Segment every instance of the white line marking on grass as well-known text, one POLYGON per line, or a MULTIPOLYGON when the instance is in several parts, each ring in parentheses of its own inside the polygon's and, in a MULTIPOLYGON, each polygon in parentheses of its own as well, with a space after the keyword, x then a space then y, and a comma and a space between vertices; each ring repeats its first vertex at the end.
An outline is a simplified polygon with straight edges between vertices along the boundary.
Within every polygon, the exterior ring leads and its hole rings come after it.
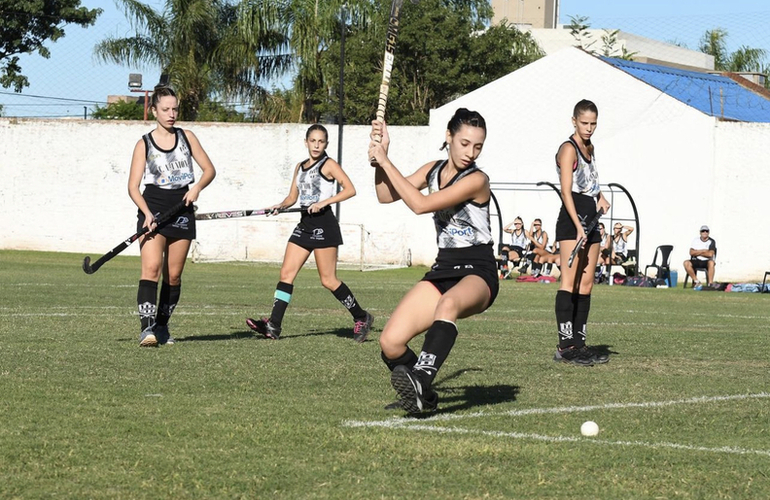
MULTIPOLYGON (((548 414, 558 414, 584 412, 599 410, 634 408, 652 408, 688 404, 700 404, 714 402, 753 399, 763 399, 770 398, 770 393, 762 392, 761 393, 720 396, 707 396, 684 399, 654 402, 630 403, 609 403, 601 405, 536 408, 521 410, 513 410, 502 412, 478 412, 463 414, 443 414, 421 419, 420 423, 456 420, 471 418, 505 416, 522 416, 548 414)), ((344 421, 343 425, 350 427, 402 427, 410 425, 410 421, 398 417, 380 421, 344 421)))
POLYGON ((529 433, 475 430, 452 427, 440 427, 417 424, 401 426, 408 430, 439 432, 444 433, 474 434, 497 437, 520 439, 528 439, 549 442, 586 442, 604 445, 645 447, 655 449, 668 448, 678 450, 745 455, 758 455, 770 457, 770 450, 762 450, 731 447, 727 446, 723 447, 713 448, 666 442, 622 441, 616 441, 566 436, 551 436, 529 433))
POLYGON ((567 436, 550 436, 532 433, 524 433, 501 431, 489 431, 456 427, 443 427, 424 424, 432 422, 455 420, 470 418, 504 416, 521 416, 545 414, 571 413, 598 410, 632 408, 650 408, 689 404, 700 404, 714 402, 770 398, 770 393, 762 392, 761 393, 718 396, 707 396, 665 401, 636 403, 611 403, 602 405, 537 408, 522 410, 515 410, 497 413, 491 412, 477 412, 466 414, 438 415, 416 421, 399 417, 378 421, 359 421, 351 420, 343 421, 342 425, 348 427, 375 427, 447 433, 472 434, 497 437, 535 440, 549 442, 588 442, 597 444, 617 446, 633 446, 660 449, 666 448, 678 450, 745 455, 757 455, 770 457, 770 450, 752 449, 726 446, 713 448, 668 442, 615 441, 567 436))

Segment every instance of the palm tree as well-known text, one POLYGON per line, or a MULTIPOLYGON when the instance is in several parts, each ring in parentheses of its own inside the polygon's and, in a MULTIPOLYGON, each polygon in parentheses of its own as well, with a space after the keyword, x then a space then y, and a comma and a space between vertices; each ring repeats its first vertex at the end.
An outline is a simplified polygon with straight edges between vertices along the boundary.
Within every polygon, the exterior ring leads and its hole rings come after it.
POLYGON ((270 24, 254 23, 247 16, 252 12, 222 0, 168 0, 162 13, 137 0, 118 0, 136 32, 134 36, 123 38, 107 38, 95 46, 95 55, 103 61, 140 67, 157 66, 170 77, 170 82, 180 97, 180 114, 182 119, 195 120, 201 102, 216 94, 224 98, 251 98, 263 91, 258 83, 260 79, 278 75, 287 70, 291 61, 290 57, 279 52, 286 43, 285 37, 270 24))

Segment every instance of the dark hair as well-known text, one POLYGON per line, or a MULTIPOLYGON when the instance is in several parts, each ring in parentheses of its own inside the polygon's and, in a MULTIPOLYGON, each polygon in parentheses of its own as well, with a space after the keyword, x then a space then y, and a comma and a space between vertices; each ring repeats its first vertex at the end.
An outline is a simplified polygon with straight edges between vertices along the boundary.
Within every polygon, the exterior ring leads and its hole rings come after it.
POLYGON ((576 104, 573 110, 573 117, 578 118, 580 114, 586 111, 590 111, 598 115, 598 108, 593 102, 589 100, 583 99, 576 104))
MULTIPOLYGON (((450 132, 450 135, 453 136, 461 129, 462 125, 466 125, 474 127, 482 128, 486 135, 486 124, 485 120, 480 113, 463 108, 459 108, 448 122, 447 128, 450 132)), ((445 149, 447 146, 446 140, 440 149, 441 150, 445 149)))
POLYGON ((177 96, 173 89, 167 85, 157 85, 154 89, 151 100, 151 107, 156 108, 159 102, 162 97, 171 96, 176 98, 177 96))
POLYGON ((318 130, 324 133, 326 142, 328 142, 328 132, 326 128, 322 125, 320 124, 313 124, 307 129, 305 139, 308 139, 310 135, 313 131, 318 130))

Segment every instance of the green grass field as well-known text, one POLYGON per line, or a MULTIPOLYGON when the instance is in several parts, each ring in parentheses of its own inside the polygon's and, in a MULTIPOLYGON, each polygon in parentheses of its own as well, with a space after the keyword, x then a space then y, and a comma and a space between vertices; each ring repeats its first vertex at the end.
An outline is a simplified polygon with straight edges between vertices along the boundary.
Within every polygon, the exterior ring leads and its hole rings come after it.
POLYGON ((181 301, 170 326, 178 344, 155 349, 139 348, 135 304, 139 258, 118 257, 90 277, 80 270, 83 255, 4 251, 0 253, 0 498, 207 498, 458 499, 543 498, 770 499, 770 295, 598 286, 593 293, 589 342, 607 346, 614 353, 608 365, 582 368, 551 362, 556 339, 553 303, 557 285, 503 282, 497 302, 485 314, 460 322, 459 340, 437 379, 441 411, 429 418, 411 418, 382 409, 395 398, 387 370, 379 359, 378 334, 399 299, 426 271, 422 268, 339 274, 377 319, 369 341, 360 345, 351 340, 352 320, 309 267, 300 274, 279 342, 251 336, 244 317, 269 313, 278 267, 254 264, 187 264, 181 301), (595 420, 602 430, 596 438, 581 437, 579 427, 586 420, 595 420))

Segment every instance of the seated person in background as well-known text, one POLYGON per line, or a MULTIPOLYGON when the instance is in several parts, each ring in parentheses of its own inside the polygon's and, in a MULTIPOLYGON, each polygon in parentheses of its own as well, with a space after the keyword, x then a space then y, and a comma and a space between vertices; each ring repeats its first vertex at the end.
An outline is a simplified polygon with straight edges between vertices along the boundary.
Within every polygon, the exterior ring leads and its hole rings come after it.
POLYGON ((525 249, 528 245, 529 241, 525 233, 523 226, 523 220, 518 216, 502 230, 505 232, 511 234, 511 245, 504 244, 501 250, 501 267, 500 271, 503 278, 507 277, 510 272, 511 267, 518 265, 525 253, 525 249))
POLYGON ((627 245, 628 236, 634 231, 633 227, 629 226, 624 226, 618 222, 614 226, 614 232, 611 243, 612 244, 611 263, 617 265, 621 265, 628 260, 627 245))
POLYGON ((612 244, 612 240, 609 234, 606 232, 604 223, 600 222, 598 224, 600 232, 601 239, 600 244, 600 252, 598 262, 598 266, 605 266, 611 264, 612 244))
MULTIPOLYGON (((542 228, 542 223, 541 219, 537 218, 533 222, 529 231, 524 231, 530 243, 529 248, 529 253, 524 257, 528 260, 533 262, 532 267, 533 273, 540 270, 542 266, 541 264, 536 262, 535 259, 538 256, 542 256, 547 255, 548 235, 542 228)), ((522 274, 526 272, 528 264, 526 263, 518 270, 522 274)))
POLYGON ((700 229, 700 236, 692 240, 690 247, 690 259, 683 262, 683 266, 693 283, 694 288, 702 285, 697 279, 695 269, 706 269, 707 279, 707 285, 712 285, 715 268, 715 258, 717 250, 715 241, 710 236, 710 231, 707 225, 703 225, 700 229))

